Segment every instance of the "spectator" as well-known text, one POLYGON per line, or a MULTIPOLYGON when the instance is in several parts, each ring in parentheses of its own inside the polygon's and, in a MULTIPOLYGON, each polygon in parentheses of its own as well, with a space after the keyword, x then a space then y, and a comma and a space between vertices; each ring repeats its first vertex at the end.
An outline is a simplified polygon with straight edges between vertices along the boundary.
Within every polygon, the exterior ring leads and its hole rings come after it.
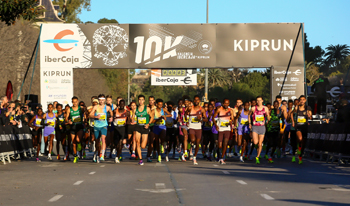
POLYGON ((346 99, 342 99, 341 101, 340 99, 340 103, 337 116, 336 122, 339 123, 350 122, 350 105, 349 105, 347 100, 346 99))
POLYGON ((317 113, 322 113, 326 112, 327 96, 327 87, 329 86, 329 82, 327 78, 324 78, 323 74, 322 76, 321 74, 317 80, 316 80, 312 86, 312 90, 314 93, 316 97, 317 105, 317 113))
POLYGON ((7 96, 3 96, 2 98, 1 96, 0 103, 0 125, 2 126, 6 124, 6 120, 7 106, 8 100, 7 96))

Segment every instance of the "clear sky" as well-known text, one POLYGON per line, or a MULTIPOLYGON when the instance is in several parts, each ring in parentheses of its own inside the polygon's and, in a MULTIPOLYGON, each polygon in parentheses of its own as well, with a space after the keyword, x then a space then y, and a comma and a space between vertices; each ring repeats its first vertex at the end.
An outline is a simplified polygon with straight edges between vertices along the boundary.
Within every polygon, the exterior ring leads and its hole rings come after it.
MULTIPOLYGON (((305 31, 311 46, 319 45, 324 48, 331 44, 346 44, 350 45, 350 0, 209 0, 209 23, 256 23, 301 22, 305 23, 305 31)), ((117 20, 122 24, 151 23, 206 23, 206 0, 178 0, 174 1, 166 0, 91 0, 91 11, 83 11, 79 17, 83 22, 90 21, 96 22, 102 18, 113 18, 117 20)))

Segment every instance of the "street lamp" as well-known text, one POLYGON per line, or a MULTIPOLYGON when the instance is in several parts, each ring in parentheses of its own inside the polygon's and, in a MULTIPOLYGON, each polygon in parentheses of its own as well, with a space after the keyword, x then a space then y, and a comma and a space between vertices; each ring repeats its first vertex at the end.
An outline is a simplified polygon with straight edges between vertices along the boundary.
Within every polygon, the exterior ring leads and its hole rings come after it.
MULTIPOLYGON (((205 68, 205 98, 207 102, 208 100, 208 68, 205 68)), ((207 9, 206 18, 206 22, 208 25, 208 21, 209 5, 209 0, 207 0, 207 9)))

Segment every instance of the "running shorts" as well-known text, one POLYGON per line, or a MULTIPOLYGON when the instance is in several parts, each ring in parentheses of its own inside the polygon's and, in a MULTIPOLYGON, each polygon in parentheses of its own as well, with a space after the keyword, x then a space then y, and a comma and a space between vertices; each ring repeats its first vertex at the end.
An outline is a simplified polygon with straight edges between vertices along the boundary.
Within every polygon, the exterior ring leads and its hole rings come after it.
POLYGON ((189 129, 189 134, 191 135, 195 135, 196 140, 197 139, 201 139, 202 137, 202 129, 189 129))
POLYGON ((107 136, 107 126, 103 127, 94 127, 94 134, 96 139, 98 139, 103 135, 107 136))
POLYGON ((231 131, 220 131, 218 134, 218 142, 222 142, 224 140, 222 139, 226 139, 229 140, 231 131))
POLYGON ((154 126, 153 125, 153 130, 152 130, 154 134, 159 135, 160 135, 162 131, 167 129, 165 125, 157 126, 158 125, 154 126))
POLYGON ((218 134, 212 133, 214 141, 218 141, 218 134))
POLYGON ((126 139, 126 128, 125 126, 122 126, 118 127, 114 127, 114 143, 115 145, 119 144, 119 141, 125 139, 126 139))
POLYGON ((136 125, 136 131, 142 135, 145 134, 149 134, 150 130, 151 129, 147 129, 143 126, 145 125, 136 125))
POLYGON ((249 125, 245 126, 241 125, 243 126, 239 126, 237 132, 238 130, 238 135, 249 134, 249 126, 247 126, 249 125))
POLYGON ((127 125, 127 133, 128 135, 132 135, 135 130, 136 132, 136 126, 138 125, 133 124, 135 125, 127 125))
POLYGON ((254 126, 253 124, 252 129, 252 131, 253 133, 257 133, 259 135, 264 135, 266 131, 266 129, 265 125, 263 126, 254 126))
POLYGON ((70 126, 70 130, 69 130, 71 134, 75 135, 76 134, 81 130, 85 129, 84 128, 83 124, 73 124, 71 125, 70 126))
POLYGON ((304 125, 297 125, 296 129, 297 133, 299 130, 302 134, 303 139, 305 140, 307 137, 308 129, 308 125, 306 124, 304 125))
MULTIPOLYGON (((42 134, 42 128, 40 128, 36 131, 34 128, 32 131, 32 136, 34 137, 42 134)), ((41 138, 41 137, 40 136, 40 138, 41 138)))

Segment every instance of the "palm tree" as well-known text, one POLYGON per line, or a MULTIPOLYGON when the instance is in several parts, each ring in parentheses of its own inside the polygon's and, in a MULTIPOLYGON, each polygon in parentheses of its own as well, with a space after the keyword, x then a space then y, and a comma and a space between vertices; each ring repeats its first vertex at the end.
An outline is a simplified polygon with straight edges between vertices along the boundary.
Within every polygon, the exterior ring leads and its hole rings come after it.
POLYGON ((350 55, 350 47, 347 45, 346 44, 342 45, 338 44, 339 45, 330 45, 327 47, 326 48, 327 51, 325 55, 326 59, 325 60, 325 64, 330 66, 333 67, 338 67, 346 57, 350 55))
POLYGON ((227 84, 228 84, 229 80, 229 76, 224 74, 221 69, 209 69, 208 74, 208 80, 209 84, 213 87, 218 86, 223 86, 227 84))

